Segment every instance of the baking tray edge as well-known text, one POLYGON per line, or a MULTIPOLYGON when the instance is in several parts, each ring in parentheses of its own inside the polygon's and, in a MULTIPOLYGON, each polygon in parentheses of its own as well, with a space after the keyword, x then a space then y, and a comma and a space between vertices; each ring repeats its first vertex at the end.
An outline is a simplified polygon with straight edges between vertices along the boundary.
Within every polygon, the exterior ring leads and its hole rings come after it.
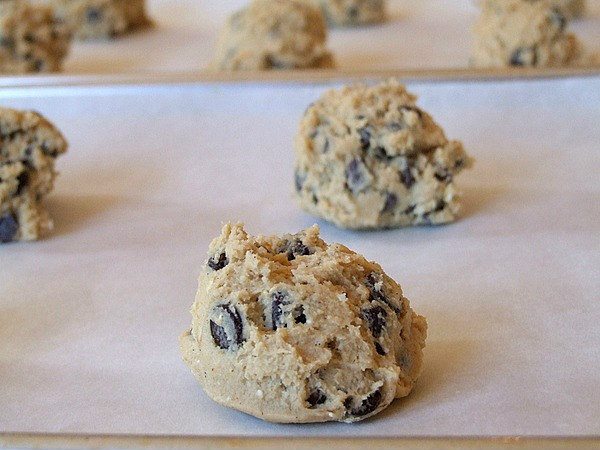
POLYGON ((600 66, 587 67, 545 68, 470 69, 418 70, 341 71, 331 70, 240 72, 156 72, 103 75, 37 75, 0 77, 0 88, 68 87, 73 86, 140 85, 165 84, 232 83, 295 83, 308 84, 358 81, 368 79, 383 79, 393 77, 409 82, 484 81, 493 80, 538 79, 600 76, 600 66))

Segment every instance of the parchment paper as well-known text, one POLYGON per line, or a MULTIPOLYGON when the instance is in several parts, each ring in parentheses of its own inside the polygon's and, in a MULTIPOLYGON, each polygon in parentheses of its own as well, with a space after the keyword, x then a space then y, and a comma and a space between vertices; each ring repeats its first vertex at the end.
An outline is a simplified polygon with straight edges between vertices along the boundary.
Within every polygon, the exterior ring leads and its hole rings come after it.
POLYGON ((428 318, 430 328, 424 370, 414 393, 374 419, 359 424, 273 425, 216 405, 206 397, 180 359, 177 338, 190 324, 189 311, 209 241, 218 234, 223 220, 245 220, 249 233, 292 233, 316 222, 292 202, 292 141, 301 113, 326 87, 234 85, 0 90, 0 105, 40 110, 63 130, 71 144, 69 153, 59 160, 60 178, 48 205, 56 224, 54 235, 38 243, 1 245, 0 250, 0 431, 284 436, 295 435, 369 436, 482 435, 591 435, 600 433, 600 186, 598 178, 600 163, 600 77, 581 79, 527 82, 415 84, 410 87, 451 138, 460 138, 478 163, 458 180, 464 191, 463 218, 453 225, 358 233, 340 230, 320 221, 323 237, 346 245, 381 263, 388 274, 400 282, 414 309, 428 318))
MULTIPOLYGON (((368 27, 330 30, 329 45, 335 55, 339 69, 350 70, 467 68, 472 37, 470 29, 478 13, 473 0, 389 0, 390 20, 385 24, 368 27)), ((65 74, 115 74, 137 72, 171 72, 204 70, 212 58, 217 35, 228 15, 244 5, 247 0, 148 0, 149 12, 156 23, 154 30, 133 34, 113 41, 75 42, 70 56, 65 63, 65 74)), ((577 33, 590 52, 600 52, 600 0, 589 0, 589 16, 572 24, 573 31, 577 33)))

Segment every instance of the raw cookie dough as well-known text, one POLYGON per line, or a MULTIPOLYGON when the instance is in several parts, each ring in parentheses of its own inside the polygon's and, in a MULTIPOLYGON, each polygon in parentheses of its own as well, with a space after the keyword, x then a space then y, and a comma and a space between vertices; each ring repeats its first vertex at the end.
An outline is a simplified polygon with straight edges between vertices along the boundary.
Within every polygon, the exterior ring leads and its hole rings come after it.
POLYGON ((551 0, 552 5, 560 9, 567 17, 571 18, 575 18, 583 16, 585 12, 585 0, 551 0))
POLYGON ((581 50, 580 45, 575 35, 567 32, 567 19, 559 9, 555 8, 546 0, 531 1, 515 0, 489 0, 484 3, 481 16, 474 28, 474 44, 472 62, 475 66, 492 67, 517 66, 564 66, 575 62, 580 55, 581 50))
POLYGON ((67 150, 67 143, 59 131, 49 122, 36 112, 22 111, 0 108, 0 243, 36 240, 53 227, 52 223, 42 203, 46 195, 51 191, 56 175, 54 167, 55 159, 67 150))
POLYGON ((247 235, 241 224, 226 224, 220 236, 211 243, 207 263, 200 276, 198 292, 192 310, 192 328, 181 337, 180 344, 184 359, 208 395, 218 403, 272 422, 291 422, 358 421, 382 411, 396 398, 408 396, 420 372, 427 327, 425 319, 413 312, 399 285, 384 273, 381 267, 339 244, 327 244, 319 238, 319 229, 315 226, 295 235, 256 237, 247 235))
POLYGON ((383 22, 386 16, 385 5, 385 0, 315 0, 321 4, 329 23, 335 26, 351 26, 383 22))
POLYGON ((70 46, 71 36, 67 28, 56 21, 51 8, 39 5, 32 5, 25 1, 15 0, 1 0, 0 5, 0 73, 14 74, 44 72, 55 72, 61 70, 63 61, 67 54, 70 46))
POLYGON ((74 31, 77 39, 92 39, 113 38, 133 30, 150 24, 145 11, 145 0, 52 0, 57 16, 68 23, 74 31))
POLYGON ((317 68, 330 68, 334 66, 332 54, 326 49, 327 32, 326 23, 321 11, 309 2, 298 0, 253 0, 248 6, 232 15, 228 20, 219 40, 213 68, 217 70, 251 70, 317 68))
MULTIPOLYGON (((575 18, 583 16, 585 12, 585 0, 548 0, 551 7, 558 8, 566 17, 571 18, 575 18)), ((486 2, 493 3, 504 3, 505 0, 480 0, 476 3, 481 4, 485 4, 486 2)), ((540 1, 542 0, 523 0, 521 1, 533 2, 540 1)))
POLYGON ((306 110, 296 139, 295 190, 301 207, 308 212, 332 222, 339 227, 357 229, 385 228, 410 225, 447 223, 454 220, 459 209, 458 196, 454 186, 454 178, 460 171, 471 166, 472 161, 465 152, 460 142, 447 140, 443 131, 427 113, 415 106, 416 97, 408 93, 402 85, 392 80, 373 87, 360 85, 327 92, 306 110))

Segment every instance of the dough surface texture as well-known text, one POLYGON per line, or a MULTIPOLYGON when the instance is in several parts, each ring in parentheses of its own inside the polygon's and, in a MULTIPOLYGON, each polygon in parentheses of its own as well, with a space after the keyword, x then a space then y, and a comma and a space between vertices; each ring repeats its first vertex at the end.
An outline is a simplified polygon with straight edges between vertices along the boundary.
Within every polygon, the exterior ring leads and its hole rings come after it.
POLYGON ((488 0, 483 3, 481 16, 474 27, 474 41, 472 63, 477 66, 486 67, 549 67, 564 66, 577 63, 581 55, 581 46, 575 35, 567 31, 568 20, 564 12, 546 0, 529 1, 517 0, 488 0))
POLYGON ((295 144, 295 192, 301 208, 309 213, 327 220, 342 228, 370 229, 417 225, 443 224, 455 220, 459 209, 459 196, 454 183, 454 177, 473 162, 459 141, 449 141, 442 130, 427 113, 415 105, 416 98, 394 79, 374 86, 357 85, 327 92, 308 108, 301 121, 295 144))
POLYGON ((198 293, 192 309, 192 328, 180 338, 183 358, 210 398, 221 404, 272 422, 294 422, 357 421, 379 413, 395 399, 410 393, 420 372, 427 327, 425 319, 412 310, 399 285, 384 273, 381 267, 339 244, 326 244, 320 237, 316 226, 294 235, 255 237, 248 235, 241 224, 226 224, 219 237, 210 244, 208 261, 200 277, 198 293))
POLYGON ((248 6, 230 16, 220 36, 215 57, 212 66, 216 70, 258 70, 281 69, 325 68, 334 68, 333 55, 326 49, 327 31, 325 19, 320 9, 308 1, 296 0, 252 0, 248 6))
POLYGON ((0 107, 0 243, 37 240, 52 228, 52 223, 43 204, 43 200, 52 189, 57 174, 54 168, 56 158, 67 150, 67 143, 62 135, 54 126, 38 113, 27 111, 19 111, 0 107))

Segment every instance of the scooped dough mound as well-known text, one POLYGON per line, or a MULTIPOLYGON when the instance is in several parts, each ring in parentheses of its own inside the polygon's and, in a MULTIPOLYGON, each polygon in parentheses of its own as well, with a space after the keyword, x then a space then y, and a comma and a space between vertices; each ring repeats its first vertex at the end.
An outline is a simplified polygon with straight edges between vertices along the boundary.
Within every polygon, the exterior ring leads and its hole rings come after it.
POLYGON ((200 276, 198 292, 192 310, 192 328, 182 336, 180 342, 184 359, 208 395, 217 402, 269 421, 290 422, 358 421, 383 411, 395 398, 409 395, 421 370, 422 354, 426 336, 426 321, 412 310, 399 285, 384 273, 381 267, 340 244, 327 244, 320 237, 316 226, 294 235, 263 237, 248 236, 241 224, 228 224, 210 245, 209 258, 200 276))

